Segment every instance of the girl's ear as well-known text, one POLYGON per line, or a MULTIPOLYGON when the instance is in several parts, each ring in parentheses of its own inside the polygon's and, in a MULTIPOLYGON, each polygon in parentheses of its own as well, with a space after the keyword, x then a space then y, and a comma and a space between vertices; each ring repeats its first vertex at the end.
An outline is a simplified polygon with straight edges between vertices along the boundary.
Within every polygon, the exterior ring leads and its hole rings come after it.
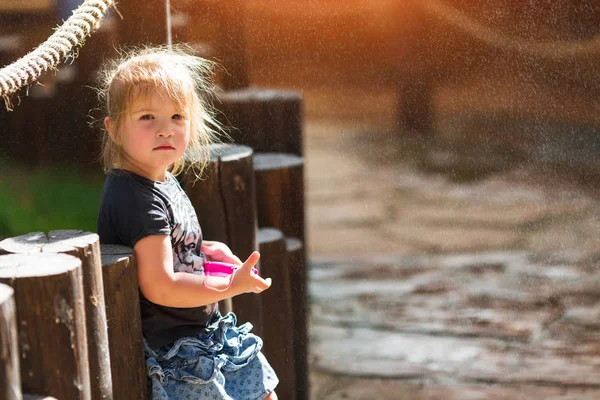
POLYGON ((104 121, 104 125, 112 140, 117 144, 118 144, 115 133, 114 126, 115 125, 113 120, 109 117, 105 117, 104 121))

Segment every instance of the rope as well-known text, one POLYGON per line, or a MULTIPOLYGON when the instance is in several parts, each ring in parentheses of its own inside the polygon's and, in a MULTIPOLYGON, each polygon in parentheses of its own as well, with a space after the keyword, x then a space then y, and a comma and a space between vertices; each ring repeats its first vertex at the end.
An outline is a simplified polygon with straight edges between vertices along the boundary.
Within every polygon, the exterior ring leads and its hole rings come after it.
POLYGON ((172 48, 172 28, 171 13, 170 0, 165 0, 166 21, 167 39, 167 45, 169 50, 173 49, 172 48))
POLYGON ((109 7, 114 6, 114 0, 87 0, 79 6, 62 26, 58 29, 42 44, 28 54, 0 70, 0 95, 4 98, 6 105, 10 104, 10 96, 23 87, 33 82, 44 72, 50 69, 55 69, 57 65, 67 59, 69 55, 77 57, 73 50, 82 46, 85 40, 99 25, 100 21, 109 7))
POLYGON ((485 26, 463 12, 438 0, 427 0, 415 2, 420 5, 427 11, 435 15, 456 27, 491 46, 504 50, 508 50, 527 54, 538 57, 558 59, 577 57, 588 56, 600 53, 600 37, 594 37, 590 39, 578 42, 572 41, 534 41, 507 35, 485 26))

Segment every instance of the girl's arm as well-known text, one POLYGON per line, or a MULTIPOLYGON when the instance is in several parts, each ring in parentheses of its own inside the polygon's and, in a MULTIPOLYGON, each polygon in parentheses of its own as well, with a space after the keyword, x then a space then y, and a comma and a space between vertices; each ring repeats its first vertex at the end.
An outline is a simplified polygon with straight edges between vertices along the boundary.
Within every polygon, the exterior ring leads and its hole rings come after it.
POLYGON ((259 293, 267 289, 272 284, 270 279, 263 279, 250 271, 259 259, 259 255, 256 251, 241 266, 233 276, 233 281, 230 286, 230 278, 224 278, 212 276, 208 277, 187 273, 173 273, 173 252, 169 235, 150 235, 138 241, 134 248, 138 269, 138 280, 139 288, 147 299, 157 304, 172 307, 197 307, 209 304, 244 293, 250 292, 259 293))

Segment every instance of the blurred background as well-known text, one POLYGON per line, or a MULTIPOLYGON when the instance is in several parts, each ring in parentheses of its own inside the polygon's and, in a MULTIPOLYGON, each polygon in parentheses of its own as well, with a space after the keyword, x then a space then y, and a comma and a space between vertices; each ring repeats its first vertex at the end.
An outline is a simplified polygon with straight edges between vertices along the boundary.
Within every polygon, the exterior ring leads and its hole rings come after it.
MULTIPOLYGON (((311 310, 311 388, 314 398, 465 399, 518 398, 589 399, 600 396, 596 339, 599 318, 597 268, 599 258, 600 208, 598 203, 600 138, 600 3, 590 0, 576 2, 496 0, 284 0, 171 0, 174 42, 188 42, 198 53, 223 64, 218 81, 224 88, 242 85, 296 90, 303 95, 303 136, 311 310)), ((94 231, 103 176, 97 158, 100 134, 87 124, 104 117, 97 111, 93 86, 97 67, 121 45, 166 42, 164 0, 123 0, 117 5, 123 19, 113 11, 73 60, 13 99, 14 110, 0 112, 0 238, 35 231, 75 228, 94 231)), ((73 0, 0 0, 0 59, 5 66, 43 42, 80 2, 73 0)))

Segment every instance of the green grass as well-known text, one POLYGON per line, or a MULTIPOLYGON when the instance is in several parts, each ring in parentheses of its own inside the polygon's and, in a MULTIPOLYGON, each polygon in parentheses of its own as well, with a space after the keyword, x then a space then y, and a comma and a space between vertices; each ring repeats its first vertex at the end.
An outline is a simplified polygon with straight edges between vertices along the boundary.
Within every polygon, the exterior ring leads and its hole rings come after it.
POLYGON ((101 191, 104 178, 101 172, 94 174, 88 172, 84 174, 75 167, 46 168, 28 169, 10 164, 5 160, 0 160, 0 238, 11 237, 31 232, 39 231, 46 232, 57 229, 79 229, 92 232, 96 232, 96 221, 101 191))

